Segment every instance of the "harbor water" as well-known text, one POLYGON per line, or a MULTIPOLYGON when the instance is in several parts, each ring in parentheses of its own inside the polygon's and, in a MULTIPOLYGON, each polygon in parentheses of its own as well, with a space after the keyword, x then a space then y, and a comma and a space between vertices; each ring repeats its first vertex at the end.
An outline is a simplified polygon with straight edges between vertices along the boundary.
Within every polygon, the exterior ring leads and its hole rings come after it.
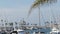
POLYGON ((49 29, 51 28, 44 29, 46 28, 40 28, 42 29, 37 29, 29 30, 25 30, 17 33, 20 34, 40 34, 38 33, 45 34, 49 34, 51 30, 49 29))

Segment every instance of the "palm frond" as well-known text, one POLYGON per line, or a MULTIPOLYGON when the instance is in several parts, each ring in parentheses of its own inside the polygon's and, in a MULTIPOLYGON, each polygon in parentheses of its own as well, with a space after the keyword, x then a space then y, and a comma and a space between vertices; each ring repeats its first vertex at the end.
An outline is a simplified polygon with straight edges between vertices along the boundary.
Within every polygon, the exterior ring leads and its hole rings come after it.
POLYGON ((50 4, 56 2, 58 0, 35 0, 30 9, 28 15, 29 16, 34 8, 35 8, 46 3, 49 3, 47 4, 51 3, 50 4))
POLYGON ((50 4, 56 2, 56 0, 38 0, 34 1, 34 2, 31 7, 31 8, 35 8, 39 6, 40 5, 47 3, 50 4))

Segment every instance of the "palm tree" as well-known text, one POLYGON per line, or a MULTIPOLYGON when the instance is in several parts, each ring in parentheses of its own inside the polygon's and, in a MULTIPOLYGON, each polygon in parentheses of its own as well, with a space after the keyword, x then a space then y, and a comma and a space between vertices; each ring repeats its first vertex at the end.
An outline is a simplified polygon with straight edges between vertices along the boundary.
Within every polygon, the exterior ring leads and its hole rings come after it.
POLYGON ((35 0, 31 7, 29 11, 29 15, 31 13, 32 9, 33 9, 40 6, 41 5, 48 3, 49 4, 50 2, 50 4, 54 2, 56 2, 56 0, 35 0))
MULTIPOLYGON (((56 0, 35 0, 30 9, 29 12, 28 17, 30 15, 33 9, 38 7, 39 11, 39 23, 40 21, 40 5, 43 5, 47 3, 50 4, 54 2, 56 2, 56 0)), ((39 24, 40 26, 40 23, 39 24)))

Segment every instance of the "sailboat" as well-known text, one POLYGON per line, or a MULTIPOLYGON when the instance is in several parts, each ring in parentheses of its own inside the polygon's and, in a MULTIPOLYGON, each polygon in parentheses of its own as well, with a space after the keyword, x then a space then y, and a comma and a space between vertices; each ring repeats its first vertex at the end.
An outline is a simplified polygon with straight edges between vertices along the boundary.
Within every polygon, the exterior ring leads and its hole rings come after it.
POLYGON ((53 27, 51 32, 49 33, 52 34, 60 34, 60 32, 57 28, 53 27))

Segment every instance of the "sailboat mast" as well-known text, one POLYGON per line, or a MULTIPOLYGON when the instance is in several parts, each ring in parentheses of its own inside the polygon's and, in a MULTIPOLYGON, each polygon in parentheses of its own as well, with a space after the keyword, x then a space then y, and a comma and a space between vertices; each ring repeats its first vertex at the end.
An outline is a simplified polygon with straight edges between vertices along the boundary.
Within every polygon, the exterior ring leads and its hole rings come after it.
POLYGON ((50 6, 52 16, 54 21, 53 24, 56 24, 57 23, 56 20, 55 16, 51 8, 53 7, 50 6))
POLYGON ((38 8, 39 11, 38 12, 39 16, 38 14, 39 18, 39 26, 41 26, 40 19, 40 5, 38 8))

